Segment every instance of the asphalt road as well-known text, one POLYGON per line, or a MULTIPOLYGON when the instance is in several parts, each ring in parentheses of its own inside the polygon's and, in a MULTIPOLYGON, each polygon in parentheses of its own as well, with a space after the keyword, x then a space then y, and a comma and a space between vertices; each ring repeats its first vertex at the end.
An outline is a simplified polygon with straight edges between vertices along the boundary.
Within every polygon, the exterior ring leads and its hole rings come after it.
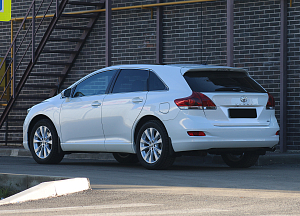
POLYGON ((44 215, 174 215, 300 215, 300 164, 280 164, 264 166, 255 166, 249 169, 231 169, 224 165, 198 164, 192 159, 188 159, 186 163, 178 162, 168 170, 153 171, 144 169, 139 165, 125 166, 113 161, 81 160, 64 159, 59 165, 40 165, 35 163, 32 158, 10 157, 0 157, 0 173, 7 173, 76 177, 88 177, 92 185, 92 190, 76 194, 61 197, 4 206, 0 206, 0 215, 31 215, 35 214, 44 215))

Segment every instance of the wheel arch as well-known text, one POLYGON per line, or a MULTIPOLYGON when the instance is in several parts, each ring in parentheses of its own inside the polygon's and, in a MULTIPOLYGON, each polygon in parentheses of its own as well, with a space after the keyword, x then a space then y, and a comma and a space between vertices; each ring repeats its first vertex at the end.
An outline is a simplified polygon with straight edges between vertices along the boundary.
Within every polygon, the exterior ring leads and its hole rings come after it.
MULTIPOLYGON (((48 116, 41 114, 40 114, 36 116, 30 121, 28 128, 27 135, 27 142, 28 144, 27 144, 29 148, 29 143, 30 135, 32 129, 37 122, 43 119, 45 119, 49 120, 56 130, 57 135, 58 133, 57 128, 55 126, 53 122, 48 116)), ((59 135, 58 138, 60 141, 59 135)))
POLYGON ((156 120, 160 122, 166 130, 168 135, 168 132, 164 124, 158 117, 151 115, 147 115, 145 116, 144 116, 140 119, 136 125, 134 130, 134 134, 132 135, 134 135, 133 139, 134 137, 133 147, 135 151, 136 147, 136 139, 139 131, 142 126, 147 122, 152 120, 156 120))

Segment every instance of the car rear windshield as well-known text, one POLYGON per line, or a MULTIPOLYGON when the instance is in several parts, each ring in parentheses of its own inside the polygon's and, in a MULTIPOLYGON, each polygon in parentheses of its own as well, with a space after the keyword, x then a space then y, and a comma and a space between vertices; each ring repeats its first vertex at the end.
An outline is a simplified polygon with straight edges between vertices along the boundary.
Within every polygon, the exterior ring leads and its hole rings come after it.
POLYGON ((184 77, 187 82, 192 90, 196 92, 233 92, 231 91, 238 92, 253 92, 266 93, 266 91, 250 77, 249 77, 247 73, 242 72, 224 71, 192 71, 184 74, 184 77))

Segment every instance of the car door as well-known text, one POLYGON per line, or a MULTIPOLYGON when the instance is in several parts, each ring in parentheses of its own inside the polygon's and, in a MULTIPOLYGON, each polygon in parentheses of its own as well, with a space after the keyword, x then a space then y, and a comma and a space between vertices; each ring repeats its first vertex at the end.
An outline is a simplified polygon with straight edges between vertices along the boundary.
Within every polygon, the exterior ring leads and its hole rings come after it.
POLYGON ((113 87, 111 94, 106 95, 103 101, 102 112, 102 120, 105 137, 105 147, 107 151, 112 152, 124 152, 133 153, 134 151, 132 147, 132 128, 135 121, 142 110, 146 100, 147 92, 147 82, 149 74, 149 70, 127 69, 121 70, 113 87))
POLYGON ((68 98, 64 98, 65 101, 62 103, 60 117, 62 147, 64 151, 105 151, 103 130, 101 120, 101 107, 104 96, 112 78, 116 71, 105 71, 107 72, 102 72, 89 77, 78 84, 72 91, 72 96, 68 98))

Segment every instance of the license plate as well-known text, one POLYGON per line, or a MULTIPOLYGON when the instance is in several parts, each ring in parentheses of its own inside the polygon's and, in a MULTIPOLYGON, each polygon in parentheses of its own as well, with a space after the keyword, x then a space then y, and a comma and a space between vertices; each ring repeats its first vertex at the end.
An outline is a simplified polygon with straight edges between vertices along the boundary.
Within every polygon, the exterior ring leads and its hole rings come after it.
POLYGON ((257 118, 257 116, 256 109, 229 109, 229 118, 257 118))

